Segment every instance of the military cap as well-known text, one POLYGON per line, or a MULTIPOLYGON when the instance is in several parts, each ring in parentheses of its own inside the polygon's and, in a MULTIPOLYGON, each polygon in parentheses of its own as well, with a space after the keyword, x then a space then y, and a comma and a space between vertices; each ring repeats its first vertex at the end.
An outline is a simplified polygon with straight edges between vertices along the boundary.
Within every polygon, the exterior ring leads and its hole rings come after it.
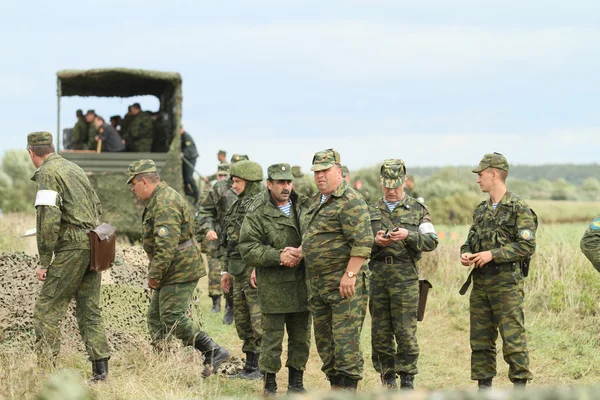
POLYGON ((39 132, 33 132, 28 134, 27 139, 27 145, 30 146, 53 145, 53 139, 51 133, 44 131, 39 132))
POLYGON ((489 153, 484 156, 481 160, 479 164, 476 168, 471 171, 475 173, 478 173, 488 168, 496 168, 501 170, 508 171, 509 170, 509 166, 508 162, 504 156, 499 153, 495 152, 493 153, 489 153))
POLYGON ((231 178, 236 177, 248 181, 262 181, 263 177, 263 171, 261 165, 253 161, 247 160, 242 160, 238 162, 233 164, 230 171, 231 178))
POLYGON ((225 156, 226 156, 226 151, 224 150, 219 150, 218 153, 218 155, 222 155, 221 154, 225 156))
POLYGON ((387 188, 391 188, 395 189, 399 187, 404 183, 406 175, 406 168, 403 160, 399 159, 385 159, 380 169, 380 180, 382 185, 387 188))
POLYGON ((342 165, 342 176, 345 177, 349 175, 350 174, 349 171, 348 167, 344 165, 343 167, 342 165))
POLYGON ((304 175, 301 170, 301 167, 299 166, 292 166, 292 173, 295 178, 300 178, 304 176, 304 175))
POLYGON ((249 157, 246 155, 239 154, 235 153, 237 154, 233 154, 230 161, 232 165, 233 164, 236 162, 244 160, 249 160, 249 157))
POLYGON ((294 178, 292 173, 292 169, 290 165, 286 163, 277 163, 279 164, 274 164, 268 167, 268 179, 273 180, 293 180, 294 178))
POLYGON ((230 165, 227 163, 220 163, 218 166, 217 176, 224 175, 229 175, 230 169, 230 165))
POLYGON ((332 149, 325 149, 327 150, 320 151, 315 154, 312 161, 313 166, 311 167, 311 171, 320 171, 328 169, 332 167, 337 164, 337 165, 341 164, 340 158, 340 154, 336 151, 332 149))
POLYGON ((156 166, 153 160, 149 159, 141 159, 143 160, 138 160, 130 164, 128 171, 129 177, 127 181, 128 185, 135 177, 135 176, 142 173, 157 172, 156 166))
POLYGON ((95 110, 93 109, 89 109, 88 111, 87 109, 86 115, 90 114, 94 114, 95 116, 95 110))

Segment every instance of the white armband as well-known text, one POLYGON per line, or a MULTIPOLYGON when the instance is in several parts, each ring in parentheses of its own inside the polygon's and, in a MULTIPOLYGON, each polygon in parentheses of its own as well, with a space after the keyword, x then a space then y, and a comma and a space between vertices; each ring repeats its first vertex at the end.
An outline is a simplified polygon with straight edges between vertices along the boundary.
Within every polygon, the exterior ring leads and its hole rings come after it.
POLYGON ((418 230, 420 234, 436 234, 436 232, 434 226, 431 222, 427 222, 420 224, 418 230))
POLYGON ((58 207, 58 202, 59 196, 57 192, 52 190, 39 190, 36 195, 35 207, 40 206, 53 206, 58 207))

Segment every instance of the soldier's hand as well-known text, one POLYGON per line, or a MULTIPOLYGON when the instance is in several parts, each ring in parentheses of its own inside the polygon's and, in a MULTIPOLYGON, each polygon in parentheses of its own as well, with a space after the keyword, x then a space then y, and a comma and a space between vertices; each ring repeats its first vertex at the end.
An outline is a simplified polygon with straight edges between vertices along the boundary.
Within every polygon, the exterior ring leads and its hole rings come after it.
POLYGON ((231 276, 228 272, 224 272, 221 276, 221 287, 223 291, 223 292, 228 293, 230 292, 231 286, 231 276))
POLYGON ((210 182, 209 181, 207 177, 203 176, 200 178, 206 183, 210 182))
POLYGON ((471 260, 475 265, 477 268, 481 268, 486 264, 492 261, 493 257, 491 251, 484 251, 475 254, 471 256, 471 260))
POLYGON ((289 247, 285 247, 283 250, 283 252, 289 252, 296 257, 300 258, 301 260, 303 257, 302 246, 297 247, 299 248, 289 247))
POLYGON ((251 287, 256 289, 257 287, 256 275, 256 271, 257 270, 253 269, 251 274, 250 281, 250 283, 249 281, 251 287))
POLYGON ((375 244, 380 247, 386 247, 391 243, 391 239, 387 238, 384 237, 385 231, 381 230, 379 230, 376 235, 375 238, 375 244))
POLYGON ((397 242, 406 239, 408 236, 408 230, 404 228, 396 228, 390 232, 389 235, 390 239, 394 242, 397 242))
POLYGON ((355 287, 357 276, 356 274, 353 278, 348 277, 347 273, 344 273, 344 274, 340 282, 340 289, 339 287, 340 294, 342 298, 349 298, 355 295, 355 287))
POLYGON ((296 256, 290 251, 285 251, 285 250, 280 253, 280 265, 282 265, 288 267, 295 267, 301 260, 302 259, 296 256))
POLYGON ((205 236, 208 241, 214 241, 218 239, 218 237, 217 233, 213 230, 209 231, 208 231, 205 236))
POLYGON ((36 267, 36 276, 39 281, 45 281, 46 279, 47 268, 36 267))
POLYGON ((474 256, 473 255, 472 253, 464 253, 460 255, 461 264, 464 266, 471 266, 473 263, 474 262, 470 259, 474 256))
POLYGON ((156 289, 158 286, 160 282, 160 280, 157 280, 152 278, 148 278, 148 286, 153 289, 156 289))

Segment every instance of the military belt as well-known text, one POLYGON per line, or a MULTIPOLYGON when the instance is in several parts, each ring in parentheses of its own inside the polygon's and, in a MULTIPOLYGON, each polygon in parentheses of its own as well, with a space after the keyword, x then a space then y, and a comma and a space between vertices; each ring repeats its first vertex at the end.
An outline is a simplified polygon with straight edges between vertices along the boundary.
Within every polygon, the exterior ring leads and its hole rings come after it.
POLYGON ((195 240, 191 239, 189 240, 188 240, 179 244, 177 248, 177 250, 182 250, 186 248, 190 247, 194 245, 194 241, 195 240))
POLYGON ((399 257, 389 256, 379 256, 374 259, 375 262, 379 262, 384 263, 387 265, 391 265, 411 262, 411 260, 406 257, 398 258, 399 257))

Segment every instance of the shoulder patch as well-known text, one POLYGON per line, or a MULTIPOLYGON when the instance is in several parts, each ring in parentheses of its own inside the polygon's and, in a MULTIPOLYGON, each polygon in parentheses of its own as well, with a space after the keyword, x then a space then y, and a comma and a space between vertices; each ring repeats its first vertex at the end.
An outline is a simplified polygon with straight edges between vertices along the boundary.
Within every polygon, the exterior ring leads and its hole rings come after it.
POLYGON ((531 230, 527 229, 524 229, 519 231, 519 234, 521 238, 528 241, 529 240, 532 238, 533 238, 533 234, 531 230))
POLYGON ((161 227, 158 227, 157 233, 159 237, 164 237, 168 235, 168 229, 165 227, 163 226, 159 226, 161 227))
POLYGON ((185 144, 186 146, 190 146, 191 145, 191 141, 186 141, 185 144))
POLYGON ((600 217, 598 217, 594 219, 590 225, 591 230, 596 231, 600 230, 600 217))

